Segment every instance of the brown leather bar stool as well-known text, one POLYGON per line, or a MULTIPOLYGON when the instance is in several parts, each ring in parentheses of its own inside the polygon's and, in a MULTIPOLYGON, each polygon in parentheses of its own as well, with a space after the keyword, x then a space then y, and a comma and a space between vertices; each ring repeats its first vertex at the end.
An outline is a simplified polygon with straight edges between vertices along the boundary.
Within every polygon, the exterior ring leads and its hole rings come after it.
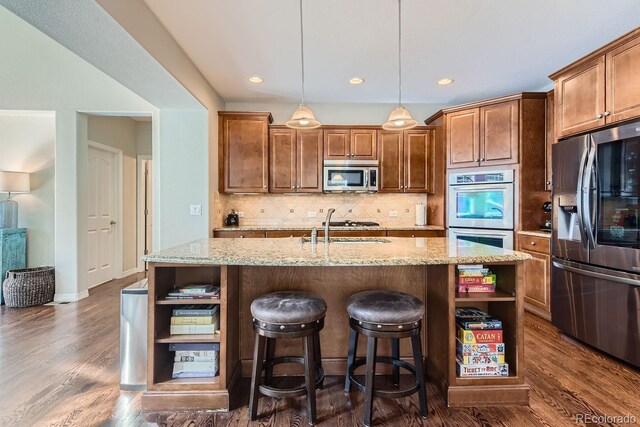
POLYGON ((371 427, 373 396, 396 398, 407 396, 418 392, 420 403, 420 413, 422 417, 428 416, 420 330, 424 313, 424 303, 414 296, 399 292, 383 290, 357 292, 347 300, 347 309, 350 319, 350 332, 349 349, 344 391, 348 393, 352 383, 365 393, 364 414, 364 426, 371 427), (375 379, 376 363, 392 364, 392 380, 395 388, 399 387, 399 374, 401 367, 415 376, 415 385, 405 389, 392 390, 375 388, 375 379), (399 359, 399 339, 411 337, 414 365, 399 359), (380 338, 391 339, 392 353, 391 358, 377 356, 377 342, 380 338), (367 351, 366 358, 355 359, 359 334, 367 335, 367 351), (360 383, 354 374, 355 369, 366 364, 365 384, 360 383))
POLYGON ((327 306, 325 301, 315 294, 299 291, 282 291, 264 295, 257 298, 250 304, 256 338, 255 342, 249 408, 249 416, 252 421, 256 419, 259 394, 277 398, 307 395, 308 424, 316 424, 316 415, 315 390, 323 385, 324 373, 321 363, 321 355, 319 333, 323 327, 327 306), (273 366, 282 363, 296 363, 303 364, 305 368, 305 385, 293 388, 277 388, 272 385, 273 366), (277 338, 287 339, 302 338, 304 346, 304 357, 288 356, 274 358, 275 347, 277 338), (260 384, 263 369, 265 371, 264 383, 260 384))

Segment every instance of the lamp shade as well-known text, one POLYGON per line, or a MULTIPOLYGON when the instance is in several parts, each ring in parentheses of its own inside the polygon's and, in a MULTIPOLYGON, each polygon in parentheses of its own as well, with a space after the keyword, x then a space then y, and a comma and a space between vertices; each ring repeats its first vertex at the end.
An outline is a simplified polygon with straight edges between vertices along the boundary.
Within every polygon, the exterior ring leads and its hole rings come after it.
POLYGON ((295 111, 292 116, 291 120, 287 121, 286 124, 287 127, 295 129, 312 129, 320 127, 321 123, 316 119, 312 111, 305 105, 301 104, 295 111))
POLYGON ((417 126, 417 121, 413 119, 408 111, 403 106, 399 106, 392 111, 387 121, 382 126, 383 129, 388 130, 405 130, 410 129, 417 126))
POLYGON ((20 172, 16 172, 0 171, 0 192, 5 193, 26 193, 30 191, 30 176, 28 173, 20 172))

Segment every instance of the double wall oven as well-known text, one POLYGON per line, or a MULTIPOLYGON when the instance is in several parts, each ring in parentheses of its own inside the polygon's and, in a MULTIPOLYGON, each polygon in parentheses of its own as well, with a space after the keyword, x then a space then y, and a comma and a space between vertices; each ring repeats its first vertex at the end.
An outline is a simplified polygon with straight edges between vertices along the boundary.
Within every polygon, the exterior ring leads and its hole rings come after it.
POLYGON ((638 172, 640 168, 640 121, 559 142, 553 145, 552 158, 554 216, 552 238, 552 272, 551 301, 552 323, 566 333, 630 363, 640 367, 640 191, 638 172))
POLYGON ((513 249, 514 232, 514 170, 499 170, 496 171, 451 173, 448 177, 448 211, 447 224, 449 228, 449 235, 457 239, 475 242, 508 249, 513 249))

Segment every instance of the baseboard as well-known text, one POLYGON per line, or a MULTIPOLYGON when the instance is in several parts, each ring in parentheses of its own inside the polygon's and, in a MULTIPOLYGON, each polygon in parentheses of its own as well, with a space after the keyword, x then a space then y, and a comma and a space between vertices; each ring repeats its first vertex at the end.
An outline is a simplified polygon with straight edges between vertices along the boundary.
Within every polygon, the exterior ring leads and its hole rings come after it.
POLYGON ((54 301, 59 302, 73 302, 81 300, 88 297, 90 293, 86 290, 78 293, 56 293, 54 296, 54 301))

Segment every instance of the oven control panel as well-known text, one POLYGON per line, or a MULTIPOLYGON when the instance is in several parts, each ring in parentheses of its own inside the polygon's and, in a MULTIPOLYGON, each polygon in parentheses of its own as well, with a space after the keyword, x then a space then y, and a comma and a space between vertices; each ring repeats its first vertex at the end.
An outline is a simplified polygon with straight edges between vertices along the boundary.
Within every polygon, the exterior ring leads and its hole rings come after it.
POLYGON ((449 185, 464 184, 476 184, 499 183, 506 183, 513 182, 513 178, 514 174, 513 170, 502 170, 498 171, 473 172, 461 173, 453 173, 449 175, 449 185))

